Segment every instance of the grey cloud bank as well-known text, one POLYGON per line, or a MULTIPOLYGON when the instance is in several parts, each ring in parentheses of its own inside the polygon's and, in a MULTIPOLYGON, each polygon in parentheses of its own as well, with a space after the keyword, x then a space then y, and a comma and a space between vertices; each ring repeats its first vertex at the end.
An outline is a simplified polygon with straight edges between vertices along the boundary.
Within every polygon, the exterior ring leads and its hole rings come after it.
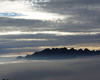
MULTIPOLYGON (((100 47, 100 36, 99 38, 100 30, 100 14, 99 16, 100 10, 100 1, 98 0, 58 0, 47 0, 34 2, 33 0, 28 0, 31 6, 30 8, 29 6, 27 10, 30 9, 34 11, 34 7, 36 11, 42 12, 50 14, 58 14, 60 18, 60 16, 64 16, 65 18, 61 20, 62 19, 50 20, 34 19, 25 19, 9 17, 0 17, 0 53, 14 53, 21 52, 34 51, 32 52, 39 50, 39 47, 49 47, 60 46, 76 47, 82 47, 83 44, 85 48, 86 47, 89 48, 89 47, 93 47, 93 49, 96 49, 96 45, 98 50, 100 47), (46 41, 42 39, 44 39, 49 39, 46 41), (39 41, 40 38, 43 41, 39 41), (34 40, 32 42, 32 39, 36 39, 34 40), (31 41, 29 40, 27 39, 31 39, 31 41), (24 47, 28 47, 27 49, 24 47), (21 48, 20 49, 20 50, 17 49, 21 48), (37 33, 35 34, 32 33, 37 33), (36 40, 37 38, 37 42, 36 40), (30 50, 29 48, 30 46, 30 50), (33 46, 33 50, 32 48, 33 46)), ((19 0, 10 0, 13 4, 13 1, 18 1, 19 3, 19 0)), ((39 15, 39 13, 37 17, 41 17, 39 15)), ((9 0, 7 1, 9 2, 9 0)), ((34 17, 33 15, 32 17, 34 17)), ((0 0, 1 1, 3 0, 0 0)), ((16 6, 17 8, 17 5, 16 6)))

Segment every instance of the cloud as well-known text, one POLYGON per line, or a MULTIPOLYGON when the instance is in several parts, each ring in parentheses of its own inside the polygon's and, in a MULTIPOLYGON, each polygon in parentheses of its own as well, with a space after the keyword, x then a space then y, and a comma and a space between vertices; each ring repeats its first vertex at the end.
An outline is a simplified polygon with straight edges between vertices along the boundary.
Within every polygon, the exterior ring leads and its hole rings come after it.
POLYGON ((90 48, 91 47, 96 48, 96 46, 100 47, 99 45, 100 41, 99 35, 100 33, 100 17, 99 19, 100 13, 99 15, 100 11, 100 1, 98 0, 93 0, 89 1, 85 0, 47 0, 29 0, 25 1, 27 2, 18 0, 10 1, 9 0, 3 1, 1 0, 0 7, 1 14, 4 15, 6 14, 7 16, 3 17, 5 16, 0 17, 0 48, 1 53, 7 53, 8 49, 10 54, 10 52, 25 51, 36 51, 40 49, 40 47, 56 47, 58 46, 73 47, 77 48, 82 47, 86 47, 90 48), (21 14, 21 16, 13 17, 12 17, 10 13, 16 13, 16 15, 21 14), (5 6, 8 5, 9 3, 9 6, 5 6), (20 50, 17 49, 21 48, 20 49, 20 50), (27 49, 25 48, 28 47, 27 49), (33 50, 31 49, 34 48, 33 50), (29 48, 30 46, 30 50, 29 48))
MULTIPOLYGON (((40 11, 36 9, 38 8, 34 7, 33 9, 30 5, 31 4, 26 2, 28 1, 24 0, 8 0, 4 1, 1 1, 0 6, 1 7, 0 10, 1 13, 6 13, 4 14, 9 13, 10 14, 11 13, 15 13, 22 14, 22 16, 13 16, 13 18, 26 19, 31 19, 46 20, 52 20, 63 19, 64 17, 58 14, 54 14, 45 12, 46 11, 40 11), (8 5, 10 6, 5 6, 8 5)), ((10 15, 9 17, 11 17, 10 15)))
POLYGON ((24 80, 34 80, 32 79, 39 80, 57 80, 55 79, 60 80, 67 80, 65 79, 70 80, 75 80, 79 79, 88 80, 92 80, 96 79, 96 80, 100 79, 99 72, 100 74, 100 68, 99 70, 100 64, 99 65, 100 57, 100 56, 92 56, 94 57, 90 56, 92 57, 86 57, 73 59, 61 60, 41 60, 43 61, 39 60, 33 60, 35 61, 30 60, 32 61, 28 60, 30 61, 25 60, 17 61, 11 61, 7 63, 5 61, 4 64, 0 64, 0 72, 1 78, 19 79, 24 80))
POLYGON ((53 13, 56 13, 67 16, 70 15, 71 17, 66 20, 65 19, 66 27, 67 27, 71 28, 70 27, 78 29, 86 29, 95 28, 99 28, 99 23, 98 23, 100 19, 99 18, 98 16, 100 16, 99 13, 100 9, 99 8, 100 1, 96 0, 95 2, 94 0, 90 1, 84 0, 85 1, 81 0, 69 0, 71 1, 67 0, 61 0, 63 1, 59 0, 50 0, 50 2, 45 3, 45 1, 43 6, 43 3, 37 3, 36 7, 37 5, 41 6, 39 7, 46 11, 53 13))
POLYGON ((87 48, 85 47, 92 49, 99 49, 100 45, 99 42, 100 44, 100 38, 99 34, 97 35, 73 35, 69 36, 71 35, 63 36, 57 36, 49 34, 23 34, 25 35, 21 34, 19 35, 2 35, 2 37, 0 39, 0 52, 1 50, 0 54, 9 53, 14 53, 29 52, 33 52, 41 50, 48 47, 48 48, 57 47, 65 47, 69 48, 73 47, 78 48, 87 48))

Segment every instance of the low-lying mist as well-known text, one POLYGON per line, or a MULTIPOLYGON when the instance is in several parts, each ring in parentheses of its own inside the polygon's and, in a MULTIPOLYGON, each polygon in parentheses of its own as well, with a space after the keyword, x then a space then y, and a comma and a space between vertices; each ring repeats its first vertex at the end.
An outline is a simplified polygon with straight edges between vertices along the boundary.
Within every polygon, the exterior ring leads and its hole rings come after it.
POLYGON ((14 79, 19 80, 100 80, 100 56, 92 56, 90 57, 76 58, 72 59, 60 60, 17 60, 5 62, 1 62, 4 64, 0 64, 0 79, 7 78, 11 80, 16 80, 14 79))

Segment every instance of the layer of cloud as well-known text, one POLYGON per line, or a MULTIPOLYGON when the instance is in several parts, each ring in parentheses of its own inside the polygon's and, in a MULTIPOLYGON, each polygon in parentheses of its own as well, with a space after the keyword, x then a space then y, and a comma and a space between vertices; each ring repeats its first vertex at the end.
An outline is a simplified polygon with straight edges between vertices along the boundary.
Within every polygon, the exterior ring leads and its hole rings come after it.
POLYGON ((7 14, 6 16, 1 16, 0 19, 0 53, 10 53, 14 52, 14 53, 18 52, 22 52, 33 51, 33 52, 39 50, 42 46, 42 48, 47 46, 48 47, 62 46, 69 47, 88 47, 88 48, 92 47, 96 50, 96 46, 100 47, 99 45, 100 43, 100 19, 100 1, 98 0, 93 0, 89 1, 85 0, 47 0, 28 0, 24 1, 18 0, 5 0, 7 1, 0 0, 0 12, 2 15, 7 14), (21 14, 21 15, 16 17, 12 17, 10 13, 14 13, 21 14), (5 6, 8 5, 9 3, 9 6, 5 6))
POLYGON ((99 73, 100 75, 100 68, 99 70, 100 64, 99 65, 100 61, 100 56, 93 56, 95 57, 90 57, 80 58, 64 60, 53 60, 49 61, 41 60, 43 61, 39 60, 27 61, 28 60, 17 61, 2 62, 4 63, 1 62, 0 67, 0 79, 5 78, 13 79, 24 80, 51 80, 51 79, 54 80, 79 80, 77 79, 86 80, 99 80, 100 78, 99 73))

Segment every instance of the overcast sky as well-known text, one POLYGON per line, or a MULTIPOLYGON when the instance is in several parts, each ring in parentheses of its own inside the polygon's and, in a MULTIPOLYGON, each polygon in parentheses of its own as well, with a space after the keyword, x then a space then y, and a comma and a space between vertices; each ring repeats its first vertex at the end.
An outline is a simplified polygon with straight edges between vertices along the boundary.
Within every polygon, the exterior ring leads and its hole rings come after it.
POLYGON ((79 48, 100 49, 100 0, 0 0, 0 54, 15 53, 13 54, 20 53, 24 53, 33 52, 49 47, 47 48, 56 47, 65 47, 72 48, 70 47, 79 48))

